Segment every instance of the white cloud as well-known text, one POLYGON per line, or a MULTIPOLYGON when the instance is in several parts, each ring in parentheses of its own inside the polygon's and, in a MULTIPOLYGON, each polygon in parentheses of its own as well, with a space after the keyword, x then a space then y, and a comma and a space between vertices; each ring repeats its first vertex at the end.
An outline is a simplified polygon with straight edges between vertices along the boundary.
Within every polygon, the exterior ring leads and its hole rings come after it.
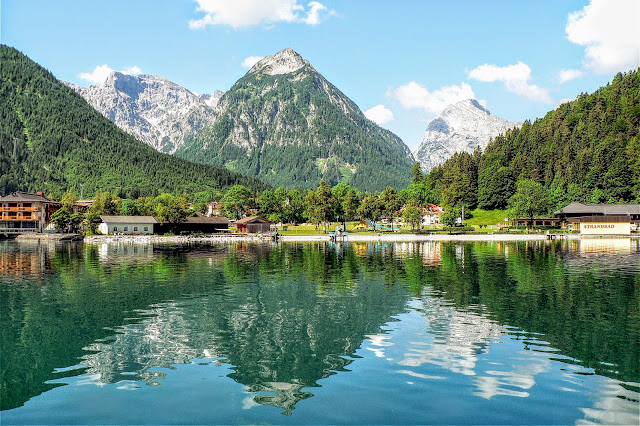
POLYGON ((88 73, 78 73, 79 78, 92 83, 101 84, 114 70, 105 64, 100 66, 96 66, 92 72, 88 73))
POLYGON ((582 77, 583 73, 581 70, 575 69, 563 69, 559 71, 558 77, 561 84, 562 84, 575 79, 582 77))
POLYGON ((254 64, 258 62, 265 57, 261 56, 250 56, 246 58, 242 61, 242 66, 246 68, 251 68, 254 64))
POLYGON ((592 0, 590 4, 586 6, 580 11, 574 12, 569 14, 566 28, 565 28, 569 41, 585 47, 586 66, 599 73, 626 71, 640 66, 640 31, 638 31, 638 25, 640 14, 640 2, 636 0, 592 0))
POLYGON ((336 14, 318 1, 312 1, 308 3, 306 8, 295 0, 195 0, 198 4, 197 11, 206 14, 202 18, 189 21, 189 28, 194 29, 203 29, 209 25, 227 25, 235 29, 263 24, 274 24, 279 22, 294 23, 304 23, 310 25, 318 25, 324 17, 336 14))
POLYGON ((381 104, 380 104, 371 108, 364 112, 364 115, 369 119, 379 125, 382 125, 390 122, 394 120, 393 112, 381 104))
POLYGON ((491 82, 500 81, 504 83, 507 90, 511 92, 535 101, 549 103, 553 102, 547 90, 536 85, 528 84, 531 77, 531 70, 529 66, 521 61, 516 64, 502 67, 488 64, 483 64, 468 72, 469 78, 484 82, 491 82))
POLYGON ((434 91, 429 91, 427 87, 414 81, 413 81, 394 89, 390 89, 387 93, 388 96, 399 101, 402 106, 407 109, 416 108, 422 109, 428 113, 433 114, 438 114, 448 106, 459 101, 469 99, 475 98, 475 95, 470 85, 466 83, 462 83, 458 86, 454 85, 443 87, 434 91))
MULTIPOLYGON (((109 75, 115 71, 115 70, 110 67, 106 64, 104 64, 95 67, 93 71, 89 73, 82 72, 78 74, 78 77, 83 80, 96 84, 102 84, 106 80, 109 75)), ((141 74, 142 70, 137 66, 131 66, 119 71, 124 74, 134 75, 141 74)))

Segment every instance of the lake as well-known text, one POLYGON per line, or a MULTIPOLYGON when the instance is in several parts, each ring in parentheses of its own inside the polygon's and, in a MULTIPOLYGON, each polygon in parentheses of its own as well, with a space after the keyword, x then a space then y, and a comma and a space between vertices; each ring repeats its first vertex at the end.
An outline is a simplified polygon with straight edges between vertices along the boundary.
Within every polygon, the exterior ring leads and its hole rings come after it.
POLYGON ((548 242, 295 243, 195 245, 52 244, 0 241, 1 424, 146 423, 297 424, 301 423, 416 424, 432 423, 549 424, 594 423, 638 424, 640 402, 640 246, 638 238, 548 242))

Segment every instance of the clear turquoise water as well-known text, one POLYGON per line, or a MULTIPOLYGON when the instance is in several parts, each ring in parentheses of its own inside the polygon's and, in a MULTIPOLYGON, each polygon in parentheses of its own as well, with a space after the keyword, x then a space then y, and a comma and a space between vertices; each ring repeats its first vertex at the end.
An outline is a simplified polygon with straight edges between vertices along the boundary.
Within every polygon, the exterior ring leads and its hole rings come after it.
POLYGON ((1 351, 1 424, 144 423, 314 423, 404 424, 413 423, 569 424, 583 422, 637 424, 640 406, 640 246, 637 239, 547 243, 413 243, 385 244, 241 244, 202 246, 58 245, 0 242, 1 351))

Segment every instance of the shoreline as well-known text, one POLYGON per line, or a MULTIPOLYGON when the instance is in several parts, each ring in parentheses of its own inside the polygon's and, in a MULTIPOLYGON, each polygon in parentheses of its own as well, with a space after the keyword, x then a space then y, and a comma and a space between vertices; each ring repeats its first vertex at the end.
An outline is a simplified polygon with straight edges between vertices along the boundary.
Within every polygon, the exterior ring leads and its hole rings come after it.
MULTIPOLYGON (((547 240, 545 234, 426 234, 367 234, 363 235, 351 234, 343 240, 338 242, 422 242, 432 241, 489 242, 552 241, 616 239, 622 238, 637 239, 640 235, 621 236, 582 236, 578 234, 565 234, 563 238, 555 240, 547 240)), ((164 243, 173 244, 207 243, 256 242, 269 242, 273 241, 270 234, 218 234, 202 236, 171 236, 143 235, 133 236, 129 235, 121 236, 102 235, 85 237, 84 242, 91 244, 105 243, 146 244, 164 243)), ((309 234, 307 235, 280 235, 278 242, 330 242, 329 234, 309 234)))

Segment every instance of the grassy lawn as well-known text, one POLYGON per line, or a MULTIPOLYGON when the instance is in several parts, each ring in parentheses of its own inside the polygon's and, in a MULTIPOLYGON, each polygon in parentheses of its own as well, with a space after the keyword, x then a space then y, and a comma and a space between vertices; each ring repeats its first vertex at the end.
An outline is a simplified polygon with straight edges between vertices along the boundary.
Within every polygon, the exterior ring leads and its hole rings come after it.
POLYGON ((509 216, 508 215, 506 210, 490 210, 476 209, 471 212, 474 218, 466 219, 465 221, 465 225, 470 226, 478 226, 483 225, 490 226, 494 226, 498 223, 504 223, 504 219, 509 216))

